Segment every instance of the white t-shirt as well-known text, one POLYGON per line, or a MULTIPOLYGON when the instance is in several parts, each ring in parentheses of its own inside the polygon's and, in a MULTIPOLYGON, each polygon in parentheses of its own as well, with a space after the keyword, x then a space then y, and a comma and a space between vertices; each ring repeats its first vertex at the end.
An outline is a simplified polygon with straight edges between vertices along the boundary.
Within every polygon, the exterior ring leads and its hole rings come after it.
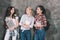
POLYGON ((16 25, 16 19, 18 19, 18 17, 15 17, 15 20, 14 18, 6 17, 5 22, 6 20, 6 25, 7 23, 9 27, 12 27, 16 25))
POLYGON ((20 22, 21 28, 21 30, 30 30, 30 28, 33 28, 34 21, 34 17, 32 16, 28 17, 27 14, 24 14, 21 18, 20 22), (23 25, 23 23, 30 25, 28 26, 30 27, 26 29, 23 25))

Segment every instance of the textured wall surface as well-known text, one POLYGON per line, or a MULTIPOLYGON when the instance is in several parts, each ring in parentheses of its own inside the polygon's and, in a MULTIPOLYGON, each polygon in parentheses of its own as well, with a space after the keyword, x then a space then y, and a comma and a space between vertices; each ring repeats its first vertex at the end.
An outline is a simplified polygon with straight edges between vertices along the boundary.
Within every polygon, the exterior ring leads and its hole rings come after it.
POLYGON ((35 11, 36 6, 39 5, 43 5, 45 8, 47 12, 46 11, 47 18, 50 24, 49 28, 46 32, 46 35, 45 40, 60 40, 60 0, 10 0, 12 1, 8 0, 0 0, 0 40, 2 40, 2 39, 4 32, 4 28, 3 24, 4 24, 3 20, 5 13, 6 7, 11 4, 12 5, 16 7, 19 11, 19 15, 21 18, 22 14, 24 14, 25 9, 27 6, 31 6, 35 11))
POLYGON ((0 0, 0 40, 3 40, 3 37, 5 32, 4 25, 4 21, 3 21, 6 9, 9 4, 10 6, 10 2, 12 1, 8 0, 0 0))

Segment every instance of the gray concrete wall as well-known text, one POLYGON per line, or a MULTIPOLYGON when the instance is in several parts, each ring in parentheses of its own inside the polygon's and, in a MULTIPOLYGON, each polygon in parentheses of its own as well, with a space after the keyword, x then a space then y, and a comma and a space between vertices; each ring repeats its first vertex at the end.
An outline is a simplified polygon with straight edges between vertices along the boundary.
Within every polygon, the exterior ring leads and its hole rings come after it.
POLYGON ((36 6, 39 5, 43 5, 45 8, 47 12, 46 11, 47 18, 50 24, 50 26, 48 30, 46 31, 46 35, 45 39, 48 40, 60 40, 60 0, 10 0, 12 1, 8 0, 0 0, 0 6, 1 4, 0 9, 0 40, 2 40, 3 35, 4 31, 4 29, 3 24, 4 24, 3 20, 5 12, 7 6, 11 4, 12 5, 16 7, 19 11, 19 16, 21 17, 24 13, 26 7, 29 6, 31 6, 35 11, 36 6))
POLYGON ((8 0, 0 0, 0 40, 3 40, 4 32, 5 34, 4 27, 4 21, 3 21, 6 9, 9 4, 10 6, 10 2, 12 1, 8 0))

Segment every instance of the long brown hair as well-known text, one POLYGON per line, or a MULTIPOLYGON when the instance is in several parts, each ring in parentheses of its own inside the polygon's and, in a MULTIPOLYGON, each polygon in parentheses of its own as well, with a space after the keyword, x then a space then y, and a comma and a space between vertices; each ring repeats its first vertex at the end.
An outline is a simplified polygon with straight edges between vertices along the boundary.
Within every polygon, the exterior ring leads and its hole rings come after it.
POLYGON ((6 17, 10 16, 12 8, 14 8, 14 12, 12 16, 13 19, 15 14, 16 14, 15 9, 13 6, 9 6, 6 10, 6 12, 5 17, 6 17))

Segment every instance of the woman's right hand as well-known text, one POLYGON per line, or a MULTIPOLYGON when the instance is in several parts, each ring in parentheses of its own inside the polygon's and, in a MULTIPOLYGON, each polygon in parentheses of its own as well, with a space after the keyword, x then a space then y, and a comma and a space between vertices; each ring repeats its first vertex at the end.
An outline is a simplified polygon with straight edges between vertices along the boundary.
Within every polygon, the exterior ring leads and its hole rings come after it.
POLYGON ((35 25, 34 23, 34 27, 37 27, 36 23, 35 25))
POLYGON ((25 28, 29 28, 29 25, 27 24, 23 24, 23 25, 25 28))
POLYGON ((36 29, 41 27, 41 25, 34 24, 34 26, 36 29))
POLYGON ((35 29, 37 29, 38 28, 37 24, 34 24, 35 29))

